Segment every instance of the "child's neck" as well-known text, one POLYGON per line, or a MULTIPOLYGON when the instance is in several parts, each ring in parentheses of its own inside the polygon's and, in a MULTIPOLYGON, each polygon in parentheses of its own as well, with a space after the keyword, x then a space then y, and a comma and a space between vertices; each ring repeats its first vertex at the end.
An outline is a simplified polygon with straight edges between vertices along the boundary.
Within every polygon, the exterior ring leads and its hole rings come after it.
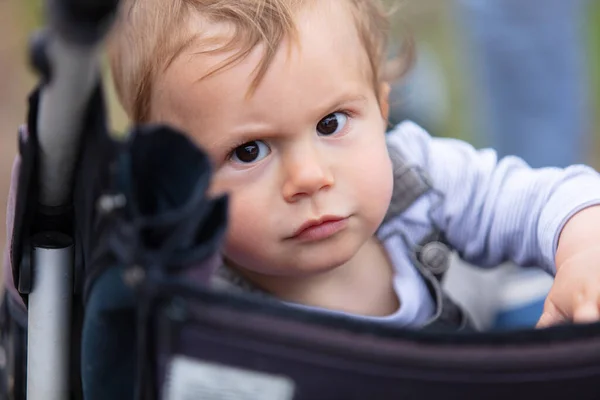
POLYGON ((389 315, 399 309, 399 301, 393 288, 393 269, 385 251, 375 236, 364 244, 351 260, 328 272, 304 278, 258 277, 248 277, 276 297, 286 301, 362 315, 379 316, 389 315))

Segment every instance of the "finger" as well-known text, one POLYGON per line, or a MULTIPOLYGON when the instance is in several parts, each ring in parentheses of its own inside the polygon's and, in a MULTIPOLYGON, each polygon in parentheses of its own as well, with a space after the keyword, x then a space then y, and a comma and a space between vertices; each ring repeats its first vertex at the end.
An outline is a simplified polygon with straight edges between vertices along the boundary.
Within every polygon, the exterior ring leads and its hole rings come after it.
POLYGON ((538 321, 536 325, 536 328, 545 328, 549 327, 553 325, 559 324, 563 322, 563 318, 558 318, 554 315, 552 313, 544 312, 543 313, 538 321))
POLYGON ((574 323, 591 323, 600 320, 600 311, 596 302, 589 301, 577 306, 574 311, 573 318, 574 323))
POLYGON ((536 326, 538 328, 543 328, 563 323, 567 321, 568 319, 564 313, 560 311, 553 302, 549 300, 545 305, 544 310, 536 326))
POLYGON ((589 288, 576 294, 574 299, 573 320, 576 323, 589 323, 597 321, 600 319, 599 298, 597 289, 593 288, 589 288))

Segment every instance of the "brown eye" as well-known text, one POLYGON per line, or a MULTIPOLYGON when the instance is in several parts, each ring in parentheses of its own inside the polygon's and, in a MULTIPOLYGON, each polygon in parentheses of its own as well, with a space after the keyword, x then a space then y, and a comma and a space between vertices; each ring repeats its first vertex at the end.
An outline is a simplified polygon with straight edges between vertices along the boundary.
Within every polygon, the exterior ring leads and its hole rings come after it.
POLYGON ((317 130, 319 134, 326 136, 332 135, 337 133, 343 129, 347 122, 347 115, 341 112, 337 112, 328 115, 318 122, 317 126, 317 130))
POLYGON ((239 146, 233 151, 232 155, 232 159, 237 162, 245 164, 251 163, 259 161, 268 155, 270 151, 269 147, 265 143, 261 141, 251 141, 239 146))

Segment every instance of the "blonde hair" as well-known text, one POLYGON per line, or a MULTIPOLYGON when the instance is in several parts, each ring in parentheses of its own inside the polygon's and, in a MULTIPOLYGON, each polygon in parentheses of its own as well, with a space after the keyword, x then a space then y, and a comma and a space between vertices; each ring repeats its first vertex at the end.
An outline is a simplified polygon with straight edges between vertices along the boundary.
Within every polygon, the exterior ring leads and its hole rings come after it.
MULTIPOLYGON (((198 15, 210 23, 226 23, 234 28, 233 35, 226 44, 207 52, 236 50, 235 54, 209 72, 206 76, 213 74, 243 59, 259 44, 263 44, 265 50, 250 88, 251 92, 258 86, 284 37, 295 38, 296 32, 293 17, 296 10, 309 2, 330 0, 124 0, 121 13, 109 41, 108 52, 112 74, 119 99, 129 118, 135 123, 147 122, 150 117, 150 107, 153 85, 157 75, 165 71, 175 58, 197 39, 189 30, 191 18, 198 15)), ((354 17, 358 34, 368 56, 374 87, 377 94, 381 82, 403 75, 412 61, 412 42, 408 39, 400 65, 396 59, 393 71, 385 65, 389 26, 388 16, 379 0, 340 0, 348 3, 354 17)))

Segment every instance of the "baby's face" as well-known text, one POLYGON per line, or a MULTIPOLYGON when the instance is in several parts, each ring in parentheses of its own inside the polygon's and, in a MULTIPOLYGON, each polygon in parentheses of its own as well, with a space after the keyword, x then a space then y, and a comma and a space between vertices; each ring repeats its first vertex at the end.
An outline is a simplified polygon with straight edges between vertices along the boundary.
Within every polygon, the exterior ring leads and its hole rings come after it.
POLYGON ((153 120, 168 122, 186 131, 211 156, 216 168, 212 189, 213 193, 228 192, 231 197, 228 234, 224 251, 227 258, 236 265, 259 275, 298 277, 326 271, 348 262, 375 232, 384 217, 392 192, 392 169, 385 142, 385 120, 380 103, 376 96, 369 73, 367 56, 360 42, 349 13, 335 2, 316 2, 322 4, 297 16, 300 46, 284 41, 264 78, 252 96, 247 96, 253 73, 263 53, 257 48, 243 62, 200 81, 205 72, 231 54, 193 55, 203 49, 194 45, 175 60, 158 83, 153 102, 153 120))

